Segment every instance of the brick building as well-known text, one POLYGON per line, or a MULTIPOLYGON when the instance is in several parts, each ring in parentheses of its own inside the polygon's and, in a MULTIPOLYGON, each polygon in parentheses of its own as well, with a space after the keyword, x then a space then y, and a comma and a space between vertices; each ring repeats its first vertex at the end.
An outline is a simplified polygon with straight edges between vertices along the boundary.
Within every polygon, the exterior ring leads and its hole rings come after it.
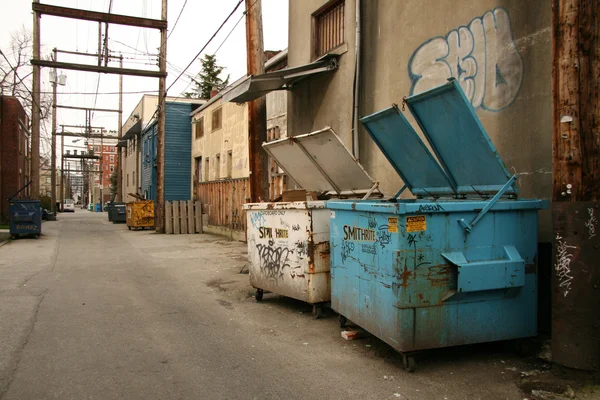
MULTIPOLYGON (((28 130, 29 124, 29 119, 17 97, 7 96, 0 96, 0 221, 4 221, 8 219, 8 203, 7 198, 13 195, 27 184, 30 179, 30 162, 29 145, 30 135, 28 130)), ((16 197, 21 198, 25 198, 30 195, 29 188, 27 188, 16 197)))

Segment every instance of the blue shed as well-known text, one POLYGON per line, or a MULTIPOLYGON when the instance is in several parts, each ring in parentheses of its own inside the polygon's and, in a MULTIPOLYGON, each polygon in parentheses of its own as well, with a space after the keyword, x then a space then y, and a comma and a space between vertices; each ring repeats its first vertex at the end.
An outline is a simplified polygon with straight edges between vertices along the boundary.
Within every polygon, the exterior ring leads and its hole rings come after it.
MULTIPOLYGON (((165 142, 165 175, 164 179, 165 185, 165 200, 169 201, 176 200, 190 200, 191 186, 191 120, 190 113, 197 104, 170 102, 166 102, 165 142)), ((153 120, 142 132, 142 154, 141 183, 142 193, 147 199, 156 200, 157 174, 157 120, 153 120)))

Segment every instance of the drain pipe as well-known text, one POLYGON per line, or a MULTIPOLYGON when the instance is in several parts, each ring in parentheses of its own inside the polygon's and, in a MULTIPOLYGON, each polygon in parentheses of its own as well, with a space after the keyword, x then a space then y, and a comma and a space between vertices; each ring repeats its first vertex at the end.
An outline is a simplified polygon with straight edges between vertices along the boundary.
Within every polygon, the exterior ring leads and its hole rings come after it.
POLYGON ((360 61, 361 51, 361 0, 355 0, 356 8, 355 15, 356 13, 355 32, 355 65, 354 88, 353 111, 352 150, 354 156, 358 161, 359 157, 359 142, 358 138, 359 122, 359 117, 360 79, 360 70, 361 65, 360 61))

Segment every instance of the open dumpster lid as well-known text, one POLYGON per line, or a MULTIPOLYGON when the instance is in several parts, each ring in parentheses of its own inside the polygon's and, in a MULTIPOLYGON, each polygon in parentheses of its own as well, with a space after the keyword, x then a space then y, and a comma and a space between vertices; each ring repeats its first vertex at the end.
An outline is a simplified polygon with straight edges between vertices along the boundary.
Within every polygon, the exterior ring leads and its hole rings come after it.
POLYGON ((297 136, 290 137, 267 143, 263 143, 263 147, 275 160, 284 171, 299 185, 304 189, 325 192, 350 193, 368 190, 375 186, 375 182, 352 155, 332 129, 328 127, 319 131, 297 136))
MULTIPOLYGON (((398 110, 388 109, 361 119, 370 134, 405 182, 408 188, 416 195, 472 194, 495 193, 503 189, 511 177, 474 110, 457 82, 452 79, 448 83, 416 95, 405 98, 405 102, 423 132, 437 159, 430 153, 425 144, 398 110)), ((512 183, 504 193, 517 193, 516 185, 512 183)))
POLYGON ((366 129, 413 194, 418 195, 439 194, 453 194, 454 190, 448 178, 417 134, 397 107, 394 106, 360 119, 366 129))

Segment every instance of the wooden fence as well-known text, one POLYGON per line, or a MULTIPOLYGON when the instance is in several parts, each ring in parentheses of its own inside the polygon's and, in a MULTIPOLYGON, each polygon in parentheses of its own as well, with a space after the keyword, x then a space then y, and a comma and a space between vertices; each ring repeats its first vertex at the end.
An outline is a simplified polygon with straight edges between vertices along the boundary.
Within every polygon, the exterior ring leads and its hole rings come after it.
POLYGON ((200 201, 167 201, 165 204, 165 232, 168 234, 188 234, 201 233, 203 232, 202 223, 202 209, 200 201))
POLYGON ((195 184, 196 198, 202 202, 203 210, 207 217, 207 225, 214 226, 245 232, 246 226, 246 218, 242 206, 250 196, 250 189, 249 178, 239 178, 197 183, 195 184))

